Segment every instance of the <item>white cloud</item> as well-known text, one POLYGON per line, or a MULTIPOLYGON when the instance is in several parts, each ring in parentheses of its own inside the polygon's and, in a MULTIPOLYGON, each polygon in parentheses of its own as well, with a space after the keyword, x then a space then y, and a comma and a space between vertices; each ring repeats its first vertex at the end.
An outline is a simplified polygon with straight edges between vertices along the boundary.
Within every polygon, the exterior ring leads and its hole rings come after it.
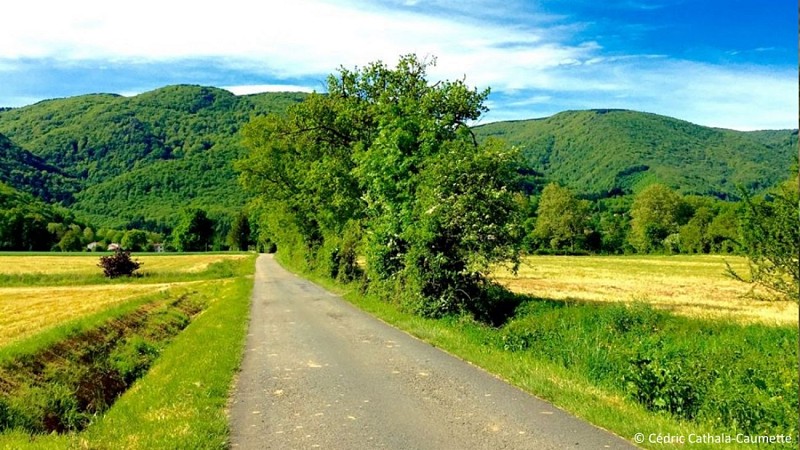
POLYGON ((260 84, 258 85, 248 85, 226 86, 222 86, 221 88, 229 91, 236 95, 245 95, 269 92, 305 92, 309 93, 315 90, 309 86, 273 84, 260 84))
MULTIPOLYGON (((488 86, 511 100, 509 104, 494 104, 495 115, 509 117, 508 107, 522 116, 564 107, 622 107, 657 112, 706 124, 740 128, 797 126, 797 77, 793 74, 749 68, 716 66, 647 55, 608 55, 598 42, 575 42, 577 28, 542 13, 544 19, 523 27, 504 25, 497 21, 425 14, 424 2, 406 1, 416 7, 392 9, 374 4, 327 0, 262 1, 230 0, 218 5, 142 0, 136 3, 81 0, 66 2, 31 0, 10 5, 0 44, 0 70, 10 73, 9 60, 47 58, 59 61, 101 60, 116 64, 210 58, 234 71, 241 70, 263 74, 270 82, 283 80, 320 79, 340 66, 351 67, 380 59, 392 64, 400 54, 436 55, 440 64, 431 71, 432 78, 466 78, 467 83, 482 88, 488 86), (535 100, 551 96, 553 108, 535 100)), ((310 87, 294 85, 285 89, 306 90, 310 87)), ((490 12, 494 18, 505 4, 490 12)), ((248 93, 243 86, 230 87, 248 93)))

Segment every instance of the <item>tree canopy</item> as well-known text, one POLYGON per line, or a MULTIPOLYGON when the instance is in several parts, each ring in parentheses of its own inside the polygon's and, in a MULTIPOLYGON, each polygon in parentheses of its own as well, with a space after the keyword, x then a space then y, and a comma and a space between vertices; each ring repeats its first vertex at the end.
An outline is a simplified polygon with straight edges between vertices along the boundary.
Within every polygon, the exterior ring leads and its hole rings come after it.
POLYGON ((407 305, 420 313, 436 315, 469 307, 470 300, 480 296, 486 268, 493 261, 515 258, 514 199, 518 154, 498 142, 477 143, 468 125, 486 111, 487 90, 470 89, 463 81, 428 82, 427 70, 435 61, 420 61, 414 54, 402 57, 394 69, 378 61, 358 70, 341 69, 327 80, 327 94, 313 94, 305 101, 288 109, 287 114, 254 119, 243 131, 251 154, 238 164, 245 186, 262 196, 271 211, 266 224, 280 250, 336 277, 352 277, 361 269, 355 265, 359 249, 366 255, 366 280, 375 292, 400 292, 407 305))

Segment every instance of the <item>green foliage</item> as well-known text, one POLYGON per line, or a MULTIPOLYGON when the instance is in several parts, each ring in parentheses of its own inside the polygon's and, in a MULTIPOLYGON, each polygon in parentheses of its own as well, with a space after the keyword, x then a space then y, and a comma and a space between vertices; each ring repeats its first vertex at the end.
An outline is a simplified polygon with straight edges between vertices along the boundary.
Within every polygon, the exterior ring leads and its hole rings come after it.
POLYGON ((78 181, 65 174, 59 169, 47 163, 41 158, 15 144, 4 135, 0 134, 0 182, 6 183, 45 201, 67 201, 71 199, 74 191, 78 185, 78 181))
POLYGON ((71 251, 81 251, 83 248, 83 234, 78 227, 78 229, 71 229, 65 232, 57 245, 60 250, 64 252, 71 251))
MULTIPOLYGON (((798 197, 798 186, 794 181, 789 181, 763 199, 745 198, 741 221, 742 248, 750 263, 750 275, 746 281, 768 288, 780 296, 796 301, 800 301, 800 240, 800 201, 798 197)), ((736 278, 745 281, 743 277, 729 268, 729 273, 736 278)))
POLYGON ((250 222, 246 213, 241 211, 236 217, 234 221, 231 229, 228 235, 228 242, 231 248, 243 251, 247 251, 251 241, 251 231, 250 222))
POLYGON ((408 244, 408 252, 404 256, 402 274, 412 294, 406 297, 410 307, 421 314, 434 316, 465 311, 473 312, 487 299, 487 281, 484 275, 493 262, 517 263, 516 243, 520 238, 517 223, 514 187, 517 166, 516 153, 498 141, 491 141, 479 147, 459 143, 430 162, 425 171, 421 173, 421 183, 416 192, 416 207, 411 223, 407 223, 402 234, 408 244))
POLYGON ((208 218, 207 213, 201 209, 186 209, 182 218, 174 230, 173 237, 176 246, 179 251, 209 251, 214 233, 214 222, 208 218))
POLYGON ((631 232, 629 238, 633 246, 641 253, 647 253, 663 249, 663 241, 670 235, 677 232, 680 225, 679 221, 681 212, 681 197, 676 192, 660 184, 653 184, 641 191, 635 198, 630 212, 631 218, 631 232))
POLYGON ((745 433, 776 434, 795 434, 797 425, 797 328, 758 325, 743 325, 687 319, 671 315, 643 304, 607 306, 531 300, 518 308, 516 316, 495 334, 496 346, 507 351, 518 353, 517 360, 531 358, 548 360, 588 378, 595 384, 622 394, 652 411, 665 413, 679 419, 745 433))
POLYGON ((328 95, 311 95, 302 103, 289 108, 286 115, 255 118, 244 130, 245 142, 252 153, 237 164, 246 187, 264 197, 259 206, 268 211, 258 225, 260 235, 267 235, 289 259, 333 277, 351 278, 357 273, 355 248, 362 248, 366 257, 367 276, 372 290, 401 293, 405 303, 422 314, 436 315, 460 310, 479 296, 489 263, 514 257, 513 243, 518 237, 512 225, 517 205, 513 193, 518 163, 516 153, 498 142, 476 143, 467 123, 480 117, 488 91, 478 92, 458 81, 430 84, 425 75, 430 64, 411 55, 402 57, 394 70, 379 62, 352 71, 343 69, 328 78, 328 95))
POLYGON ((761 192, 779 183, 797 151, 797 130, 783 130, 756 132, 742 132, 704 127, 664 116, 625 110, 593 110, 589 111, 568 111, 543 119, 493 123, 476 127, 475 132, 480 138, 499 137, 520 148, 529 169, 579 193, 594 198, 637 193, 650 184, 659 183, 677 188, 682 195, 695 194, 732 200, 740 197, 740 185, 750 193, 761 192))
POLYGON ((184 205, 201 206, 212 212, 232 213, 242 207, 249 198, 238 188, 231 162, 244 153, 237 131, 251 116, 284 111, 288 106, 302 100, 305 93, 271 93, 237 97, 221 89, 186 85, 166 87, 129 98, 103 94, 51 100, 3 112, 0 118, 0 162, 0 180, 48 201, 61 201, 95 223, 120 228, 139 228, 162 232, 173 226, 179 218, 177 213, 184 205), (139 220, 152 222, 145 227, 139 220))
POLYGON ((122 248, 129 251, 142 251, 146 249, 148 242, 148 236, 146 232, 141 230, 127 230, 119 242, 122 248))
POLYGON ((576 248, 576 244, 581 245, 584 238, 584 230, 588 224, 589 206, 588 201, 578 199, 568 188, 564 188, 554 183, 550 183, 543 190, 539 201, 534 236, 543 241, 548 242, 551 248, 555 250, 562 250, 568 248, 573 252, 576 248))
POLYGON ((131 259, 130 251, 118 249, 112 255, 100 257, 100 263, 97 265, 102 268, 105 276, 109 278, 116 278, 122 276, 130 277, 136 275, 136 271, 140 268, 141 264, 140 262, 131 259))
MULTIPOLYGON (((64 208, 48 205, 27 194, 0 183, 0 250, 45 251, 57 247, 67 230, 76 228, 75 220, 72 214, 64 208)), ((73 242, 65 242, 65 247, 72 248, 73 242)))

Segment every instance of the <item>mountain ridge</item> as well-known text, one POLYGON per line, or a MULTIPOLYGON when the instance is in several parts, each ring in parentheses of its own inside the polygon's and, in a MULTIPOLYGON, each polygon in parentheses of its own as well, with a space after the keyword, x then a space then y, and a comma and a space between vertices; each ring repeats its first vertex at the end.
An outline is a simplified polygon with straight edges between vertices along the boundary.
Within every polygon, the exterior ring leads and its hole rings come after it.
POLYGON ((635 193, 656 181, 665 184, 684 194, 710 195, 724 199, 738 199, 740 187, 751 193, 767 189, 786 177, 797 143, 797 130, 773 130, 749 132, 707 127, 671 117, 622 109, 597 109, 562 112, 549 117, 510 122, 497 122, 474 127, 475 133, 480 139, 499 137, 521 148, 528 167, 581 193, 599 197, 635 193))
MULTIPOLYGON (((144 221, 160 222, 165 228, 174 223, 183 207, 202 207, 213 214, 230 215, 244 206, 249 198, 239 185, 231 163, 246 154, 238 132, 254 116, 283 112, 309 94, 292 92, 237 95, 223 89, 193 85, 171 85, 130 97, 113 94, 92 94, 44 101, 24 107, 0 110, 0 181, 50 202, 58 201, 100 225, 121 227, 144 221)), ((528 171, 570 187, 587 197, 601 198, 635 193, 654 182, 664 183, 683 193, 736 199, 740 186, 752 192, 763 191, 785 178, 797 144, 797 130, 773 130, 746 132, 706 127, 666 116, 620 109, 565 111, 549 117, 484 124, 472 128, 479 139, 497 136, 522 149, 528 171)))

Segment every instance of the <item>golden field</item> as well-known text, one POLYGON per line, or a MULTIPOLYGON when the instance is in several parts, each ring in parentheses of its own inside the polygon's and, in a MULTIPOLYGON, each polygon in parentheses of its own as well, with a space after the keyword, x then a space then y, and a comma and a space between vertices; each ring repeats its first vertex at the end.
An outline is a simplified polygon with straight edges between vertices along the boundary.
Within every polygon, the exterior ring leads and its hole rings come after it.
POLYGON ((798 324, 798 306, 795 302, 758 300, 748 296, 751 286, 726 276, 726 261, 739 273, 748 274, 746 260, 742 257, 710 255, 676 256, 530 256, 523 259, 516 277, 507 268, 496 268, 493 278, 513 291, 549 299, 607 302, 627 302, 642 301, 678 314, 696 317, 732 320, 745 323, 756 322, 777 325, 798 324))
MULTIPOLYGON (((100 254, 87 254, 77 255, 0 255, 0 274, 84 274, 103 273, 97 266, 100 254)), ((230 255, 220 254, 173 255, 139 254, 132 254, 132 258, 142 263, 141 272, 167 272, 188 273, 204 271, 210 264, 227 259, 241 259, 247 255, 239 254, 230 255)))
POLYGON ((98 312, 129 300, 167 288, 169 284, 117 284, 104 286, 92 285, 64 287, 26 287, 0 288, 0 347, 12 342, 35 334, 58 324, 98 312))
MULTIPOLYGON (((43 331, 54 326, 98 312, 137 298, 176 286, 188 284, 195 281, 180 281, 180 274, 202 272, 212 264, 227 259, 241 259, 248 255, 202 254, 198 255, 133 255, 142 263, 141 272, 153 274, 177 274, 179 282, 164 283, 163 278, 157 283, 142 282, 115 284, 92 284, 48 286, 0 286, 0 347, 43 331)), ((15 275, 47 275, 82 276, 96 274, 102 279, 102 269, 98 267, 99 255, 87 254, 83 255, 0 255, 0 274, 15 275)))

